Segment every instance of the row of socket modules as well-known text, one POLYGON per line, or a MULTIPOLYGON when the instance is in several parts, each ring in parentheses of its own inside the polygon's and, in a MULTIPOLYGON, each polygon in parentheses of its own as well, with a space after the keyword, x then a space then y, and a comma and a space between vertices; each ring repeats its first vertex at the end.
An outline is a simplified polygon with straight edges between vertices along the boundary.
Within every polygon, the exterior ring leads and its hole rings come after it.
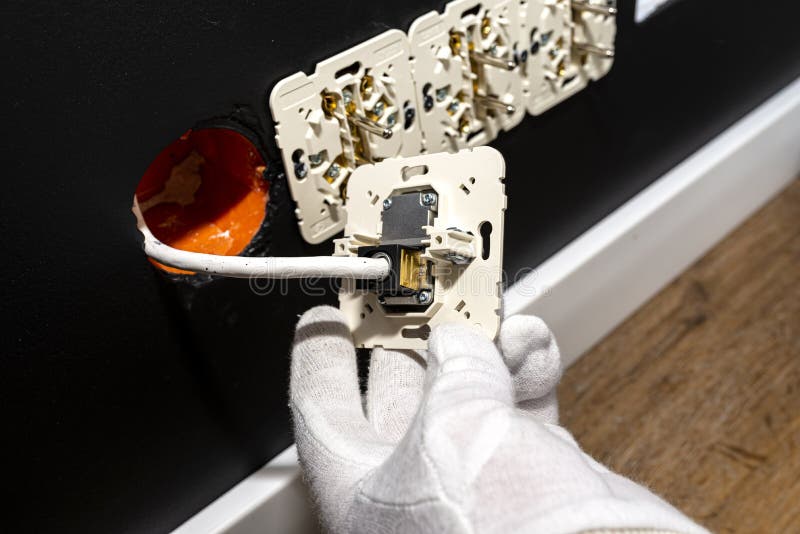
POLYGON ((407 33, 392 29, 318 64, 312 76, 299 72, 278 82, 270 95, 270 105, 290 189, 297 206, 296 212, 302 237, 310 243, 319 243, 341 231, 346 224, 347 180, 356 167, 390 158, 438 152, 451 152, 486 144, 521 121, 527 113, 537 116, 606 74, 613 62, 616 27, 614 0, 457 0, 447 4, 443 13, 432 11, 416 19, 407 33))

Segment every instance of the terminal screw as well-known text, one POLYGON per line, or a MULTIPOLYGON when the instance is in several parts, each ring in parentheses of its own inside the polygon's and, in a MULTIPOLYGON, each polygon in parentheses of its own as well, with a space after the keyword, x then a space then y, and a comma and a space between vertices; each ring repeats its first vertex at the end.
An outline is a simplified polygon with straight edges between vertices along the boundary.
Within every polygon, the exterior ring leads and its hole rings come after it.
POLYGON ((423 291, 418 294, 418 300, 420 304, 426 304, 430 302, 432 297, 429 291, 423 291))
POLYGON ((296 162, 294 165, 295 176, 296 175, 298 179, 304 179, 307 175, 307 168, 304 162, 296 162))
POLYGON ((434 205, 437 199, 436 195, 432 193, 424 193, 422 196, 422 204, 426 206, 429 206, 434 205))
POLYGON ((387 198, 383 202, 383 209, 386 210, 390 209, 392 205, 392 200, 387 198))
POLYGON ((372 112, 375 116, 379 118, 383 115, 385 107, 382 101, 378 101, 373 108, 372 112))
POLYGON ((309 154, 309 160, 312 166, 318 166, 322 163, 323 159, 322 152, 315 154, 309 154))
POLYGON ((327 174, 330 178, 334 178, 334 179, 338 177, 340 173, 340 168, 338 164, 334 163, 328 168, 327 174))

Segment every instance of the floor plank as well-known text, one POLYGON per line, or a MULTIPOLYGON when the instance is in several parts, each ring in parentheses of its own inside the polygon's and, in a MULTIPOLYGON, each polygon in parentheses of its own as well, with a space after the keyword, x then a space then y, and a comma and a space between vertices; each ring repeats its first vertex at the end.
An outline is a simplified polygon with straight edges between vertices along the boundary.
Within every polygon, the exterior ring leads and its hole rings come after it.
POLYGON ((795 182, 638 311, 567 371, 559 389, 562 423, 571 430, 585 450, 615 470, 647 485, 715 532, 800 532, 800 180, 795 182))

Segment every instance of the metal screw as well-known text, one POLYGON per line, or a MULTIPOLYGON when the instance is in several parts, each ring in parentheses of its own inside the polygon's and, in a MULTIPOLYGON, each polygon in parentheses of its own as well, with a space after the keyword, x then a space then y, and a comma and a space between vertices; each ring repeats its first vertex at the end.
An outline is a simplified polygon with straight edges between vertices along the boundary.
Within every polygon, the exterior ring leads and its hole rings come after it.
POLYGON ((392 127, 396 124, 397 120, 397 113, 391 113, 387 118, 387 126, 392 127))
POLYGON ((340 172, 340 168, 338 164, 334 163, 328 168, 327 175, 332 178, 335 178, 339 176, 340 172))
POLYGON ((304 162, 296 162, 294 166, 294 171, 297 178, 302 179, 306 177, 308 172, 307 167, 304 162))
POLYGON ((373 108, 372 112, 375 116, 379 118, 383 115, 384 111, 384 104, 382 101, 378 101, 373 108))
POLYGON ((429 111, 433 108, 434 104, 434 100, 432 96, 427 94, 425 95, 424 96, 423 103, 425 111, 429 111))
POLYGON ((436 100, 440 102, 445 100, 447 96, 448 92, 446 88, 441 88, 436 91, 436 100))
POLYGON ((415 117, 415 109, 412 107, 406 107, 404 114, 405 118, 405 122, 404 126, 406 129, 410 128, 414 121, 415 117))
POLYGON ((450 113, 454 113, 458 110, 459 106, 459 100, 455 99, 449 104, 448 109, 450 113))
POLYGON ((431 295, 429 291, 422 291, 417 296, 419 303, 423 304, 427 304, 431 299, 431 295))
POLYGON ((436 195, 433 193, 424 193, 422 196, 422 204, 426 206, 430 206, 434 204, 436 204, 435 203, 437 199, 436 195))
POLYGON ((322 152, 315 154, 309 154, 309 160, 312 165, 313 166, 317 166, 321 164, 323 159, 322 154, 322 152))
POLYGON ((489 50, 489 53, 493 56, 497 57, 498 55, 498 48, 496 44, 492 44, 489 50))
POLYGON ((349 89, 344 89, 342 90, 343 100, 345 104, 349 104, 352 100, 352 91, 349 89))
POLYGON ((527 62, 528 56, 528 52, 527 50, 523 50, 515 54, 516 56, 516 61, 518 64, 527 62))
POLYGON ((392 200, 388 198, 383 201, 383 209, 386 210, 390 209, 392 205, 392 200))

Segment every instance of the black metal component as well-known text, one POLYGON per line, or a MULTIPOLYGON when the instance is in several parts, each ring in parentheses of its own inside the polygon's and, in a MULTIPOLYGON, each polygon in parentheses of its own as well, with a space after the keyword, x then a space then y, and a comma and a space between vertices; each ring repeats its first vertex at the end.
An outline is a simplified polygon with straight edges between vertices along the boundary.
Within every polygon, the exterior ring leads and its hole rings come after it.
POLYGON ((390 261, 390 274, 382 280, 356 280, 356 288, 362 290, 368 290, 377 294, 379 302, 389 312, 397 311, 410 312, 423 310, 431 304, 432 286, 416 289, 401 285, 401 271, 402 267, 401 256, 402 252, 416 252, 422 250, 423 246, 411 246, 395 243, 373 246, 359 247, 358 252, 358 257, 384 257, 390 261))

